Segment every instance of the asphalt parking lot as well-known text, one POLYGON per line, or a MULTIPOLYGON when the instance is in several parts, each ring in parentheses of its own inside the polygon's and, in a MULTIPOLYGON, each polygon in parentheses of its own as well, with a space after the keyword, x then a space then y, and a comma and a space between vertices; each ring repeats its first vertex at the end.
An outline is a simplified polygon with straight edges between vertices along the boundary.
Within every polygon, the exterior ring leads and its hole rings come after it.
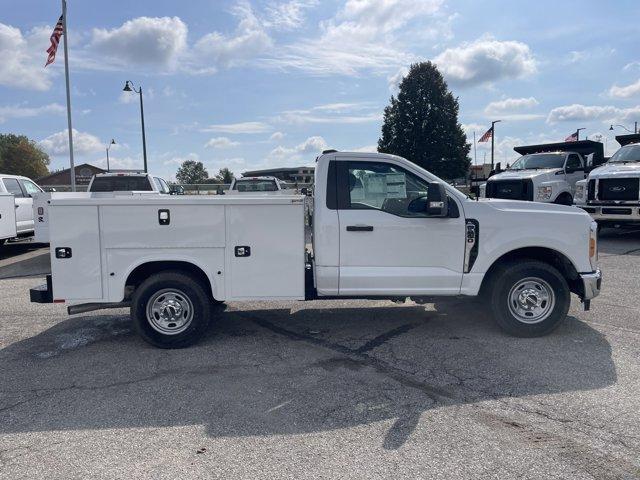
MULTIPOLYGON (((640 478, 640 305, 637 301, 640 265, 640 232, 604 231, 600 243, 600 263, 605 275, 604 290, 585 313, 575 297, 568 320, 548 338, 518 339, 504 335, 473 301, 451 300, 433 305, 395 304, 385 301, 335 301, 270 304, 227 304, 205 340, 190 349, 169 351, 149 347, 133 333, 126 311, 118 310, 68 317, 63 306, 29 304, 28 288, 42 282, 38 277, 0 279, 0 479, 142 478, 578 478, 617 479, 640 478)), ((46 263, 45 251, 32 246, 21 252, 4 252, 0 258, 0 276, 15 277, 15 271, 37 275, 46 263)))

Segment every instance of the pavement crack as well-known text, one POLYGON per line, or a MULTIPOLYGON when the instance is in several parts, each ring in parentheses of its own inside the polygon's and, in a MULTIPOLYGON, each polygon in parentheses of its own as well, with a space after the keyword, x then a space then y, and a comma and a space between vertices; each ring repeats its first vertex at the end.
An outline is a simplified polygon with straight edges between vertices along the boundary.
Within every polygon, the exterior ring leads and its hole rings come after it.
POLYGON ((417 326, 416 324, 405 324, 400 326, 382 334, 370 340, 360 347, 353 352, 358 353, 364 353, 374 349, 382 345, 391 339, 405 333, 409 331, 417 326))

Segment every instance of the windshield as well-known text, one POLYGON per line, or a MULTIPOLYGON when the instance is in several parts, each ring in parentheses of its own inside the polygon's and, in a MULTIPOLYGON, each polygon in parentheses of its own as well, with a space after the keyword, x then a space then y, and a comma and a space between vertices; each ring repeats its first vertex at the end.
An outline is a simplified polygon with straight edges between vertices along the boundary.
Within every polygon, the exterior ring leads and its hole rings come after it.
POLYGON ((152 188, 146 176, 104 176, 102 177, 95 177, 92 183, 89 191, 93 192, 133 191, 152 191, 152 188))
POLYGON ((542 153, 540 154, 530 154, 522 156, 511 165, 511 170, 535 169, 556 168, 563 168, 565 156, 563 154, 547 153, 542 153))
POLYGON ((258 192, 277 191, 277 186, 275 180, 240 180, 235 183, 233 190, 236 190, 240 192, 258 192))
POLYGON ((621 148, 610 158, 609 162, 636 162, 640 161, 640 144, 635 144, 631 145, 628 145, 621 148))

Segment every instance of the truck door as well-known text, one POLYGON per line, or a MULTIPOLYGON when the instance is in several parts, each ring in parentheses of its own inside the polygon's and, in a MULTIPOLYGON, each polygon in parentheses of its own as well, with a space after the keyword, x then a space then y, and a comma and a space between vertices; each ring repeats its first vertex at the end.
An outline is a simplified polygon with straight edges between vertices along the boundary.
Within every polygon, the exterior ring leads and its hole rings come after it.
POLYGON ((3 178, 2 181, 8 193, 14 194, 15 200, 15 212, 17 231, 19 233, 33 229, 33 222, 32 199, 26 195, 20 186, 18 180, 14 178, 3 178))
POLYGON ((428 181, 392 163, 369 161, 339 161, 338 166, 338 176, 339 256, 339 295, 404 295, 459 294, 463 268, 465 223, 462 214, 456 218, 428 218, 424 212, 411 212, 409 208, 410 201, 427 194, 428 181))
POLYGON ((576 182, 583 179, 587 177, 584 164, 580 156, 574 153, 568 155, 565 166, 565 178, 570 187, 572 194, 575 194, 575 190, 576 182))

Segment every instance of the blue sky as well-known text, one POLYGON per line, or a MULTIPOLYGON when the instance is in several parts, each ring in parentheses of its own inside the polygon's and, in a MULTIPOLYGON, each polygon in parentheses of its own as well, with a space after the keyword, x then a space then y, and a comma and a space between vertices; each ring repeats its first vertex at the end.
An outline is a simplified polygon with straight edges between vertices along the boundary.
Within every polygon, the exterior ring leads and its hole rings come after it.
MULTIPOLYGON (((475 130, 479 138, 493 119, 502 119, 496 130, 497 162, 514 159, 513 145, 562 140, 579 126, 587 129, 581 134, 606 139, 609 154, 615 150, 614 132, 607 130, 612 122, 632 127, 640 117, 640 59, 637 29, 639 2, 621 1, 606 5, 599 1, 523 2, 420 0, 357 0, 335 1, 301 0, 188 0, 89 1, 69 0, 68 9, 73 115, 76 161, 105 166, 104 145, 113 137, 118 144, 111 149, 112 165, 124 168, 142 168, 139 112, 136 95, 121 92, 127 79, 144 88, 149 170, 170 179, 183 159, 200 159, 212 175, 225 166, 237 173, 254 168, 312 164, 321 149, 374 150, 380 131, 382 111, 410 62, 430 59, 438 64, 460 102, 460 118, 470 138, 475 130)), ((29 0, 2 0, 0 31, 0 132, 25 134, 39 142, 51 154, 53 169, 68 166, 62 48, 55 63, 44 69, 49 36, 61 9, 57 1, 29 0)), ((484 158, 487 145, 478 145, 478 162, 484 158)))

